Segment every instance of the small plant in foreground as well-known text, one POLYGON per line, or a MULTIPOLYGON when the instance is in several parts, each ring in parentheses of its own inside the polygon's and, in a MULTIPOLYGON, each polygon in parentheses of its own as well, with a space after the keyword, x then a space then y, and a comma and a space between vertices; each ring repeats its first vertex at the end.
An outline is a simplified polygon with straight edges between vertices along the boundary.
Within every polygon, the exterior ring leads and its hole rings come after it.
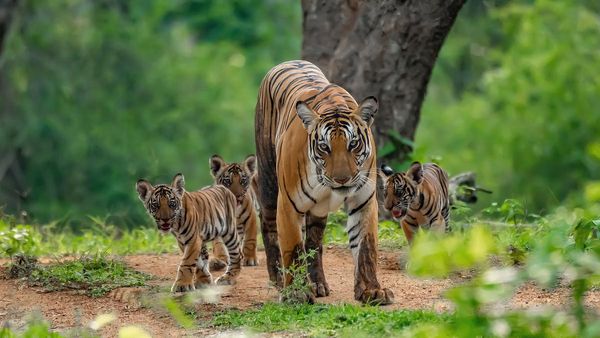
POLYGON ((128 267, 121 261, 106 258, 99 255, 98 256, 90 257, 85 256, 78 259, 45 266, 40 266, 33 270, 28 278, 29 285, 41 286, 50 291, 69 290, 82 290, 88 295, 94 297, 102 296, 116 288, 134 286, 144 286, 149 277, 128 267))
POLYGON ((292 283, 283 287, 280 293, 281 299, 284 301, 293 303, 304 298, 304 295, 312 292, 312 285, 309 284, 308 264, 316 255, 316 250, 309 250, 311 251, 301 253, 298 257, 298 263, 292 264, 286 268, 281 268, 281 272, 284 276, 287 274, 291 275, 292 283))

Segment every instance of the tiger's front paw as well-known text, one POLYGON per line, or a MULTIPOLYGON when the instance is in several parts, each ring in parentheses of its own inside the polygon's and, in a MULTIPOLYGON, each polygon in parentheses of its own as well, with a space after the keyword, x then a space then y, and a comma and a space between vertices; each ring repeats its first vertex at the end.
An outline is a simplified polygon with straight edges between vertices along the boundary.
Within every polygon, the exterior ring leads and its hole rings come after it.
POLYGON ((394 295, 392 291, 386 288, 379 288, 377 289, 367 289, 363 291, 361 295, 356 299, 360 301, 364 304, 375 305, 388 305, 394 303, 394 295))
POLYGON ((324 297, 329 296, 330 292, 329 286, 325 280, 314 282, 312 284, 313 289, 316 293, 316 297, 324 297))
POLYGON ((196 275, 196 279, 194 284, 196 289, 198 289, 206 287, 212 284, 213 282, 212 275, 208 275, 204 276, 196 275))
POLYGON ((259 265, 259 262, 257 258, 255 257, 249 257, 247 258, 243 258, 242 263, 245 266, 255 266, 259 265))
POLYGON ((236 282, 236 278, 228 274, 225 274, 221 276, 214 282, 218 285, 234 285, 236 282))
POLYGON ((220 259, 216 258, 211 258, 209 261, 209 270, 212 271, 219 271, 224 269, 227 265, 228 264, 224 261, 220 259))
POLYGON ((185 292, 194 291, 195 289, 195 287, 193 283, 184 282, 178 281, 176 281, 173 285, 171 289, 172 294, 173 293, 178 292, 185 292))

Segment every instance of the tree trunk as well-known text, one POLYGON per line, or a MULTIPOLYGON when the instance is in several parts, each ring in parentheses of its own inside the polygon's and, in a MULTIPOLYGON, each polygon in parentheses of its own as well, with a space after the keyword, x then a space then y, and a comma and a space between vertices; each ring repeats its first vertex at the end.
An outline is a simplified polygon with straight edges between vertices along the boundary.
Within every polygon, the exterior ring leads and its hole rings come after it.
POLYGON ((412 143, 419 120, 421 107, 432 70, 439 51, 459 11, 466 0, 385 0, 373 1, 351 0, 302 0, 303 14, 303 35, 302 58, 311 61, 321 68, 329 80, 344 87, 359 101, 372 94, 379 99, 379 111, 372 129, 380 154, 380 161, 405 161, 412 148, 412 143))
POLYGON ((2 60, 5 43, 13 16, 17 8, 18 0, 0 0, 0 134, 0 200, 5 204, 1 206, 13 211, 17 210, 20 206, 21 198, 19 194, 16 172, 20 167, 18 162, 20 157, 17 150, 10 141, 12 140, 10 132, 6 130, 7 124, 6 119, 15 113, 12 104, 13 100, 5 75, 4 67, 6 67, 2 60))

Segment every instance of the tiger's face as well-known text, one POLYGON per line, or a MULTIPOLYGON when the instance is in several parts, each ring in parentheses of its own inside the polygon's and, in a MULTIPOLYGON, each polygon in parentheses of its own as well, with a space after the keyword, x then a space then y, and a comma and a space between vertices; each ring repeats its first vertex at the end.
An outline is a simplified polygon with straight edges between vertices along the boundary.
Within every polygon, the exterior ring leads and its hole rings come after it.
POLYGON ((315 164, 317 177, 320 183, 340 192, 349 192, 353 187, 361 186, 368 180, 371 162, 367 161, 373 153, 370 130, 369 130, 378 107, 376 99, 368 96, 358 107, 355 111, 351 112, 334 111, 317 114, 303 102, 298 102, 296 106, 298 116, 300 117, 308 134, 308 155, 311 161, 315 164))
POLYGON ((251 181, 256 172, 256 157, 252 155, 247 156, 243 163, 234 163, 228 164, 218 155, 213 155, 209 161, 211 173, 216 183, 227 187, 236 197, 238 205, 241 204, 250 186, 251 181))
POLYGON ((389 166, 382 165, 381 172, 383 174, 385 183, 384 188, 384 207, 391 212, 394 218, 400 220, 406 216, 409 206, 419 198, 420 194, 420 188, 423 177, 423 170, 422 165, 418 162, 414 162, 406 172, 395 173, 389 166))
POLYGON ((143 179, 138 180, 136 187, 137 192, 147 211, 154 219, 159 230, 166 233, 170 231, 177 222, 182 212, 182 201, 184 190, 184 178, 182 174, 176 174, 171 185, 161 184, 153 186, 147 181, 143 179))

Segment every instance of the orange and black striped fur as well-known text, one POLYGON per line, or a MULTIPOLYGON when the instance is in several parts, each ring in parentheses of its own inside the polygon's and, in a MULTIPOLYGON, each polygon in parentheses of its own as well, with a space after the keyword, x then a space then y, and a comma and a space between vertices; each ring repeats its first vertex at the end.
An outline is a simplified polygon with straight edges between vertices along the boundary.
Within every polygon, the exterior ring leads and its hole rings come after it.
POLYGON ((385 177, 385 186, 384 190, 385 208, 391 211, 394 218, 401 221, 401 225, 409 243, 412 243, 414 235, 419 228, 431 229, 441 232, 448 231, 449 210, 448 177, 447 173, 435 163, 422 164, 415 161, 406 172, 394 173, 390 167, 383 165, 381 170, 385 177))
POLYGON ((222 186, 209 187, 198 191, 190 192, 184 191, 184 175, 176 174, 171 185, 161 184, 153 186, 147 181, 142 179, 138 180, 136 187, 139 196, 148 212, 154 219, 159 230, 173 233, 183 254, 177 272, 177 276, 171 291, 176 292, 193 290, 204 285, 213 283, 206 260, 207 254, 203 246, 204 242, 213 240, 218 237, 222 238, 227 248, 229 258, 226 272, 216 280, 217 284, 227 285, 234 284, 239 274, 241 267, 240 249, 241 245, 235 225, 236 198, 228 189, 222 186))
MULTIPOLYGON (((272 68, 262 80, 256 108, 255 131, 258 171, 258 198, 260 207, 261 225, 270 279, 280 285, 282 276, 277 273, 281 263, 285 269, 294 264, 300 264, 299 256, 306 250, 315 250, 317 254, 308 262, 310 279, 314 292, 294 296, 295 300, 312 302, 315 296, 327 296, 329 292, 322 265, 322 240, 328 213, 338 209, 344 202, 349 212, 347 231, 355 265, 355 298, 363 302, 386 304, 393 301, 392 291, 381 287, 376 277, 377 257, 377 203, 375 193, 377 172, 375 143, 370 128, 378 108, 376 98, 368 97, 359 105, 346 90, 329 82, 316 66, 306 61, 289 61, 272 68), (306 224, 306 239, 302 235, 302 224, 306 224)), ((292 276, 287 272, 283 279, 284 286, 291 282, 292 276)))
MULTIPOLYGON (((243 240, 242 253, 243 253, 242 264, 246 266, 254 266, 258 264, 256 248, 257 230, 256 197, 251 185, 256 172, 256 157, 252 155, 247 156, 243 163, 227 163, 218 155, 213 155, 209 160, 210 169, 215 184, 225 186, 236 196, 237 206, 236 210, 237 230, 243 240)), ((219 239, 213 242, 213 251, 215 258, 211 259, 210 264, 210 270, 216 270, 221 269, 225 267, 226 250, 223 241, 219 239)))

